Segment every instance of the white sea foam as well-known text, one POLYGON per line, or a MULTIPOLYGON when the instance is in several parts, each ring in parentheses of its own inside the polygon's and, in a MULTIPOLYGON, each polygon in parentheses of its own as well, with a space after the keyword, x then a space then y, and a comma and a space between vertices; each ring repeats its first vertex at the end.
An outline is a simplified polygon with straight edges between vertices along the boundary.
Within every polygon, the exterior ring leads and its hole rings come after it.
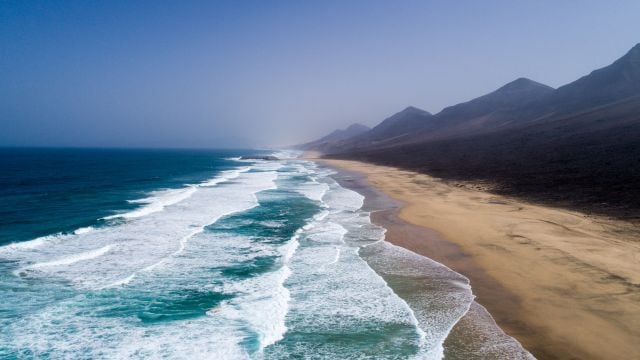
POLYGON ((128 202, 138 204, 144 204, 146 205, 128 212, 107 216, 102 219, 108 220, 118 218, 132 219, 148 215, 157 212, 162 211, 167 207, 181 202, 192 196, 198 189, 198 187, 208 187, 215 186, 223 182, 237 178, 242 173, 249 171, 252 167, 249 166, 241 168, 223 171, 218 175, 211 179, 205 181, 199 184, 189 185, 183 188, 152 191, 148 197, 140 199, 129 200, 128 202))
POLYGON ((161 258, 157 261, 129 275, 122 280, 117 280, 103 288, 127 284, 136 276, 139 271, 145 272, 149 272, 154 270, 165 263, 172 258, 183 253, 189 240, 194 236, 202 232, 206 225, 214 223, 224 216, 238 212, 247 210, 258 205, 258 201, 255 194, 259 191, 262 191, 275 188, 273 182, 277 174, 269 172, 267 177, 260 179, 266 181, 261 188, 257 191, 248 192, 247 195, 250 195, 252 200, 250 203, 245 202, 243 206, 238 207, 231 210, 223 211, 211 216, 205 225, 199 226, 193 229, 179 240, 177 250, 167 256, 161 258))
MULTIPOLYGON (((141 217, 155 213, 163 210, 168 206, 176 204, 188 198, 194 194, 200 186, 205 187, 214 186, 226 181, 234 179, 251 169, 250 165, 242 168, 223 171, 220 175, 196 185, 190 185, 183 188, 159 190, 150 192, 149 196, 139 199, 128 200, 129 203, 140 204, 145 204, 142 207, 123 213, 106 216, 102 219, 109 220, 119 218, 132 219, 141 217)), ((55 240, 60 240, 73 235, 83 235, 96 229, 90 226, 76 229, 70 234, 61 233, 40 237, 32 240, 9 244, 0 246, 0 253, 10 251, 29 250, 34 249, 55 240)))
POLYGON ((317 224, 310 224, 310 226, 304 228, 306 231, 306 240, 311 241, 315 243, 334 244, 340 244, 344 243, 344 237, 347 231, 341 224, 334 222, 329 221, 327 222, 323 222, 321 226, 317 224))
MULTIPOLYGON (((11 281, 25 281, 22 276, 46 278, 51 275, 52 281, 33 282, 54 287, 61 280, 76 287, 79 295, 84 290, 104 289, 106 296, 114 291, 124 294, 148 291, 167 295, 178 280, 186 288, 211 279, 207 272, 213 266, 231 266, 255 256, 280 255, 284 261, 293 255, 295 239, 281 248, 253 243, 247 237, 227 238, 203 232, 204 227, 226 216, 258 205, 256 193, 274 188, 279 164, 266 163, 254 165, 254 171, 240 171, 236 174, 226 174, 234 178, 234 182, 221 182, 215 186, 200 186, 189 196, 158 211, 88 231, 82 230, 3 247, 3 258, 17 262, 21 268, 31 265, 32 270, 11 281), (129 285, 122 289, 106 290, 106 288, 129 285)), ((4 328, 0 340, 12 348, 28 349, 36 356, 50 353, 54 345, 56 355, 66 358, 84 357, 111 358, 245 359, 251 357, 241 343, 247 336, 247 326, 255 327, 260 335, 261 349, 281 339, 286 330, 284 321, 289 294, 283 283, 291 272, 284 262, 282 267, 254 284, 244 283, 244 291, 250 296, 236 306, 248 310, 245 316, 252 322, 238 323, 216 313, 184 322, 158 323, 151 327, 139 327, 123 318, 90 315, 96 311, 103 311, 104 306, 89 306, 92 301, 101 299, 102 295, 88 299, 82 295, 40 307, 35 311, 25 312, 21 318, 4 328)))
POLYGON ((340 246, 336 246, 335 249, 335 254, 334 258, 330 261, 322 265, 320 269, 324 271, 328 265, 329 266, 330 266, 338 263, 340 259, 340 255, 342 250, 340 246))
POLYGON ((425 330, 425 337, 424 356, 431 359, 439 359, 443 357, 444 351, 443 345, 451 330, 462 316, 466 314, 474 298, 469 283, 468 279, 443 265, 430 259, 384 241, 382 241, 362 249, 363 256, 372 267, 394 277, 405 277, 414 284, 416 289, 423 289, 423 292, 417 291, 405 297, 405 301, 410 305, 421 328, 425 330), (428 297, 423 296, 422 293, 430 293, 428 297))
POLYGON ((318 222, 322 221, 322 220, 328 216, 330 212, 325 210, 322 211, 318 213, 319 214, 314 215, 314 220, 318 222))
MULTIPOLYGON (((301 247, 291 261, 292 274, 288 283, 291 294, 291 309, 288 316, 293 327, 291 331, 301 331, 307 333, 328 334, 348 330, 355 335, 360 331, 366 331, 365 324, 373 322, 384 324, 405 324, 413 327, 410 311, 402 304, 402 302, 358 256, 354 248, 344 247, 341 251, 340 260, 329 267, 322 263, 336 251, 333 246, 312 247, 301 247)), ((321 348, 332 344, 311 344, 302 352, 308 352, 317 347, 321 348)), ((328 241, 324 242, 334 243, 340 240, 328 241)))
POLYGON ((223 291, 230 294, 240 294, 220 307, 211 314, 231 320, 247 323, 258 335, 260 350, 282 339, 287 329, 285 325, 285 317, 288 311, 288 304, 290 297, 288 289, 282 285, 291 274, 289 267, 285 265, 276 271, 267 273, 256 278, 252 278, 238 282, 225 284, 223 291))
POLYGON ((484 358, 499 359, 528 360, 535 360, 535 357, 523 348, 521 344, 515 339, 509 336, 499 327, 486 309, 481 305, 474 301, 470 306, 469 310, 460 321, 459 325, 469 336, 468 340, 465 345, 471 347, 467 351, 470 353, 481 353, 484 358), (483 341, 475 341, 480 338, 483 341))
POLYGON ((223 286, 222 292, 241 295, 215 309, 210 315, 220 316, 235 320, 239 320, 248 323, 258 335, 259 341, 259 351, 263 351, 267 347, 281 340, 287 330, 285 319, 289 309, 290 293, 284 284, 291 274, 289 263, 299 245, 298 238, 301 231, 297 231, 288 243, 280 247, 278 251, 281 255, 281 266, 278 270, 267 273, 255 278, 250 278, 242 281, 227 283, 223 286))
POLYGON ((48 236, 40 237, 32 240, 14 243, 11 243, 6 245, 0 246, 0 253, 4 252, 15 251, 28 250, 37 248, 43 245, 47 241, 55 238, 62 235, 50 235, 48 236))
POLYGON ((334 183, 331 188, 331 191, 327 192, 323 198, 323 202, 333 211, 343 211, 354 212, 362 208, 364 201, 364 197, 357 192, 344 188, 334 183))
POLYGON ((272 155, 280 159, 295 159, 299 157, 302 153, 301 151, 295 150, 281 150, 274 152, 272 155))
POLYGON ((223 171, 221 175, 209 180, 203 182, 198 185, 200 186, 215 186, 225 181, 228 181, 237 178, 242 173, 249 171, 252 168, 249 166, 231 170, 223 171))
POLYGON ((290 241, 279 249, 279 251, 282 255, 283 261, 285 265, 288 264, 291 258, 299 246, 299 239, 301 232, 299 228, 293 236, 290 241))
POLYGON ((327 264, 336 264, 340 259, 341 249, 340 247, 336 247, 336 254, 334 259, 330 262, 327 264))
POLYGON ((284 225, 282 222, 278 221, 261 221, 260 224, 266 227, 275 228, 279 228, 283 226, 284 225))
POLYGON ((12 251, 7 257, 18 260, 23 259, 27 263, 58 264, 60 258, 74 257, 79 252, 86 255, 95 255, 94 248, 101 248, 106 250, 105 246, 118 245, 111 251, 102 253, 99 259, 88 256, 80 265, 70 261, 64 268, 48 266, 38 268, 42 271, 54 271, 58 277, 66 278, 81 287, 87 287, 96 289, 128 283, 143 270, 147 272, 156 269, 172 257, 181 256, 191 238, 202 231, 204 227, 229 214, 249 209, 257 205, 255 193, 275 187, 274 182, 278 174, 273 171, 246 172, 234 182, 224 186, 212 187, 200 187, 189 197, 163 211, 153 213, 116 225, 99 228, 87 233, 66 236, 64 241, 47 242, 47 246, 32 247, 27 255, 12 251), (93 271, 86 271, 89 267, 93 271))
MULTIPOLYGON (((443 343, 453 327, 469 310, 474 298, 467 279, 439 263, 388 243, 384 241, 384 230, 370 223, 369 214, 360 211, 364 198, 355 192, 341 187, 335 183, 329 182, 330 188, 321 199, 328 209, 326 214, 318 215, 303 228, 302 241, 305 245, 293 257, 291 268, 293 272, 289 282, 293 311, 287 315, 294 327, 302 327, 305 333, 332 331, 332 319, 344 319, 333 326, 343 327, 363 316, 367 321, 394 322, 405 322, 414 328, 420 350, 415 357, 422 359, 441 359, 444 355, 443 343), (378 271, 396 276, 406 276, 421 286, 433 286, 427 291, 416 291, 405 299, 401 298, 388 286, 383 277, 378 274, 365 262, 357 249, 366 249, 364 257, 378 271), (337 295, 328 289, 341 288, 337 295), (333 249, 333 260, 327 261, 333 249), (326 274, 313 272, 314 268, 326 274), (424 279, 424 285, 415 279, 424 279)), ((309 347, 320 357, 336 355, 330 351, 325 352, 316 344, 309 347)), ((280 349, 275 353, 286 354, 286 350, 280 349)), ((518 346, 512 354, 520 354, 518 346)))
POLYGON ((77 229, 70 233, 60 233, 39 237, 31 240, 12 243, 0 246, 0 253, 6 252, 23 251, 28 251, 36 249, 44 245, 62 241, 75 235, 85 234, 94 230, 94 227, 83 227, 77 229))
POLYGON ((124 285, 128 284, 135 278, 136 274, 137 273, 134 273, 122 279, 117 280, 109 284, 97 288, 97 290, 103 290, 103 289, 115 287, 124 285))
POLYGON ((92 227, 82 227, 77 229, 73 232, 76 236, 77 235, 85 234, 95 229, 92 227))
POLYGON ((115 317, 97 317, 89 316, 91 308, 84 308, 81 298, 65 300, 33 314, 26 314, 2 330, 11 341, 3 344, 29 350, 30 357, 39 358, 48 358, 53 351, 57 358, 159 359, 163 358, 176 359, 218 359, 233 360, 248 359, 249 355, 239 344, 245 334, 231 324, 226 324, 215 317, 203 317, 180 323, 171 322, 155 324, 151 327, 132 327, 130 322, 115 317), (60 331, 60 325, 70 326, 74 331, 60 331), (81 307, 84 311, 76 311, 81 307))
POLYGON ((320 202, 323 198, 326 193, 329 189, 329 187, 327 184, 315 182, 307 182, 309 183, 302 184, 295 190, 300 193, 309 199, 320 202))
MULTIPOLYGON (((415 329, 415 341, 419 344, 424 337, 410 308, 387 285, 358 255, 358 246, 345 243, 345 236, 349 234, 349 228, 359 228, 357 221, 368 221, 368 217, 360 216, 358 212, 362 205, 362 197, 342 188, 336 182, 329 182, 329 189, 322 200, 327 204, 327 209, 317 214, 298 232, 300 245, 290 261, 291 275, 286 282, 290 293, 290 310, 287 315, 288 323, 293 327, 290 331, 301 331, 306 334, 312 334, 295 348, 285 348, 277 343, 269 350, 280 357, 295 357, 312 352, 320 358, 339 355, 347 358, 356 356, 356 354, 343 353, 345 349, 333 348, 330 342, 313 343, 313 333, 330 334, 348 330, 355 334, 359 331, 366 331, 369 323, 377 323, 376 328, 385 324, 405 324, 409 330, 415 329)), ((367 240, 369 243, 379 240, 379 234, 371 234, 376 238, 367 240)), ((389 339, 390 342, 405 341, 411 342, 411 339, 389 339)))
MULTIPOLYGON (((378 341, 388 343, 380 349, 392 349, 407 345, 419 347, 417 358, 436 359, 442 357, 442 341, 473 298, 467 280, 434 262, 384 242, 384 229, 371 224, 369 214, 361 210, 363 197, 325 177, 328 171, 304 161, 252 161, 250 170, 220 175, 235 180, 194 185, 194 192, 180 201, 165 206, 162 210, 90 230, 40 240, 17 250, 12 248, 3 252, 3 258, 15 261, 23 268, 31 265, 36 270, 11 280, 17 282, 25 281, 25 277, 41 277, 48 281, 33 281, 40 286, 75 286, 73 294, 51 303, 40 303, 37 296, 28 311, 4 328, 0 340, 17 349, 29 349, 36 357, 54 352, 61 357, 206 359, 291 358, 312 355, 319 358, 356 358, 362 355, 355 347, 333 346, 324 336, 377 333, 392 325, 395 330, 378 341), (226 216, 258 206, 257 192, 275 188, 276 184, 286 191, 264 192, 260 199, 285 199, 303 183, 311 199, 319 200, 323 208, 316 214, 284 244, 244 233, 254 221, 243 215, 220 221, 226 216), (212 301, 211 306, 192 318, 158 322, 150 326, 140 326, 128 312, 126 316, 103 316, 112 306, 117 312, 140 303, 154 305, 143 310, 153 312, 156 305, 172 311, 177 307, 170 301, 188 301, 194 292, 229 295, 220 303, 203 296, 202 301, 212 301), (399 297, 384 279, 385 275, 414 277, 416 286, 428 286, 431 280, 434 288, 399 297), (260 270, 248 276, 225 275, 227 270, 242 267, 246 264, 257 264, 260 270), (262 260, 276 257, 276 263, 263 269, 262 260), (289 334, 296 337, 295 345, 286 339, 289 334), (234 226, 243 226, 243 232, 234 232, 234 226), (206 226, 216 222, 217 226, 205 230, 206 226), (258 343, 247 347, 255 337, 258 343)), ((261 225, 276 228, 288 223, 261 219, 261 225)))
MULTIPOLYGON (((443 343, 452 328, 467 311, 473 299, 467 279, 440 264, 404 249, 395 247, 384 241, 384 229, 371 224, 368 213, 360 211, 364 197, 330 182, 330 189, 322 199, 327 206, 327 211, 316 215, 311 223, 304 227, 300 238, 303 244, 291 261, 292 275, 288 283, 292 298, 292 312, 287 316, 294 327, 303 327, 305 333, 326 332, 333 327, 350 327, 349 322, 357 329, 360 321, 378 321, 382 324, 395 322, 404 323, 415 329, 415 340, 420 349, 415 358, 439 359, 443 357, 443 343), (363 257, 370 262, 371 252, 380 252, 379 259, 387 259, 390 264, 373 263, 377 269, 384 268, 397 275, 425 277, 427 273, 439 281, 448 283, 450 287, 436 293, 429 300, 435 307, 399 297, 359 254, 359 250, 367 247, 367 254, 363 257), (329 289, 341 288, 338 293, 329 289), (417 306, 421 312, 414 311, 417 306)), ((326 352, 315 345, 309 345, 318 356, 331 356, 331 349, 326 352)), ((288 350, 279 347, 274 353, 286 355, 288 350)), ((424 298, 425 291, 419 297, 424 298)))
POLYGON ((171 189, 151 192, 151 196, 142 199, 130 200, 129 203, 143 204, 147 204, 128 212, 107 216, 102 219, 106 220, 120 218, 131 219, 141 217, 164 210, 168 206, 178 203, 190 197, 197 191, 197 187, 193 186, 187 186, 189 187, 178 189, 171 189))
POLYGON ((22 271, 26 269, 35 269, 47 267, 70 265, 79 262, 94 259, 101 256, 105 254, 111 250, 113 246, 111 245, 107 245, 98 249, 97 249, 69 255, 62 258, 50 261, 37 263, 31 265, 18 271, 18 272, 22 271))

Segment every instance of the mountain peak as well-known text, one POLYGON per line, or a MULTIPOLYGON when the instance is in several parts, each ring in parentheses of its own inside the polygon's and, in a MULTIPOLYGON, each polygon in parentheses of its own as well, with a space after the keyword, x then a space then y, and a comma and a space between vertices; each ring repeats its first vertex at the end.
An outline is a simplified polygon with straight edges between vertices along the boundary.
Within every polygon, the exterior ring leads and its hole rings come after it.
POLYGON ((556 104, 561 104, 566 111, 575 111, 576 109, 594 107, 611 102, 618 101, 632 96, 636 96, 640 95, 640 42, 630 49, 626 54, 607 66, 593 71, 589 74, 569 84, 563 86, 558 89, 555 98, 556 104))
POLYGON ((378 141, 384 139, 389 139, 397 136, 401 136, 409 133, 417 131, 425 126, 425 122, 433 115, 426 111, 413 106, 409 106, 401 111, 392 115, 373 128, 366 134, 369 141, 378 141))
POLYGON ((399 114, 405 114, 409 113, 420 114, 426 114, 431 115, 431 113, 425 110, 413 106, 409 106, 407 107, 398 113, 399 114))
POLYGON ((300 147, 306 149, 319 149, 328 144, 337 142, 342 141, 366 132, 370 130, 370 128, 364 125, 358 123, 354 123, 345 129, 337 129, 325 136, 321 138, 299 146, 300 147))
POLYGON ((506 92, 517 91, 538 89, 542 89, 553 90, 551 87, 524 77, 519 78, 510 82, 499 88, 496 92, 506 92))
POLYGON ((636 63, 640 62, 640 42, 633 47, 623 56, 617 60, 614 64, 617 63, 636 63))
POLYGON ((371 129, 367 126, 359 123, 355 123, 353 124, 352 124, 345 129, 345 131, 350 133, 357 132, 364 132, 369 130, 371 129))

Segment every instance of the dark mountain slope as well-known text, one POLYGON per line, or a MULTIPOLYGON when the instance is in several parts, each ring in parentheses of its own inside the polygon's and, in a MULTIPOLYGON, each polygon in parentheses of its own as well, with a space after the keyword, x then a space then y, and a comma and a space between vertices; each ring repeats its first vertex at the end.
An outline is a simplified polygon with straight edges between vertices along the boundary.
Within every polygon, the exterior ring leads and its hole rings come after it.
POLYGON ((470 101, 446 108, 441 112, 436 115, 441 123, 448 120, 455 121, 482 116, 500 110, 513 110, 522 108, 541 99, 548 97, 554 90, 553 88, 526 78, 519 78, 511 82, 488 94, 474 99, 470 101))
POLYGON ((559 110, 567 112, 572 110, 588 108, 624 99, 631 96, 640 95, 640 44, 637 44, 625 55, 608 66, 594 71, 587 75, 567 85, 558 88, 553 97, 552 104, 559 110))
POLYGON ((425 110, 410 106, 386 119, 366 133, 353 140, 358 141, 365 139, 368 141, 377 141, 399 137, 426 126, 427 120, 433 115, 425 110))
POLYGON ((338 129, 327 135, 317 140, 307 143, 295 146, 296 148, 304 150, 320 150, 325 149, 325 150, 333 144, 340 141, 346 140, 359 135, 366 132, 370 130, 370 128, 366 126, 361 124, 356 123, 351 125, 345 129, 338 129))
MULTIPOLYGON (((336 148, 326 148, 330 152, 343 152, 368 148, 372 149, 456 137, 469 136, 497 131, 553 115, 569 115, 630 97, 640 95, 640 43, 625 55, 613 63, 556 90, 546 85, 524 78, 517 79, 488 94, 463 103, 446 108, 436 115, 430 116, 428 121, 406 121, 394 131, 391 121, 384 120, 378 127, 384 126, 384 130, 375 135, 371 133, 357 137, 348 142, 340 142, 336 148)), ((408 108, 388 119, 392 119, 412 108, 408 108)))
POLYGON ((494 131, 502 127, 541 115, 532 105, 545 100, 554 92, 553 88, 526 78, 519 78, 490 93, 467 102, 448 107, 436 114, 430 123, 430 126, 415 133, 411 140, 415 141, 452 136, 457 136, 480 132, 494 131))
POLYGON ((351 125, 345 129, 338 129, 334 131, 328 135, 318 140, 318 141, 323 142, 337 141, 344 140, 348 139, 366 132, 370 130, 370 128, 366 126, 361 124, 356 123, 351 125))
POLYGON ((341 149, 364 147, 375 145, 381 145, 390 142, 398 142, 405 138, 415 131, 426 127, 432 114, 424 110, 411 106, 387 118, 369 131, 355 137, 346 142, 336 143, 334 147, 330 151, 335 151, 341 149))
POLYGON ((346 158, 411 169, 447 179, 480 181, 494 184, 498 193, 514 195, 541 202, 627 218, 640 218, 640 127, 640 97, 566 117, 549 118, 535 124, 488 134, 399 146, 392 149, 376 149, 328 156, 335 158, 346 158))
POLYGON ((486 181, 497 185, 496 191, 560 205, 623 217, 640 217, 640 159, 640 45, 636 45, 630 52, 609 66, 598 70, 572 83, 554 90, 521 78, 490 94, 446 109, 430 118, 427 126, 413 132, 412 136, 401 141, 348 148, 344 146, 328 156, 340 158, 350 158, 412 169, 449 179, 486 181))
POLYGON ((523 111, 526 107, 549 96, 553 93, 554 89, 550 87, 525 78, 519 78, 490 93, 467 102, 459 104, 446 108, 438 114, 434 115, 414 107, 409 107, 384 120, 370 131, 346 141, 337 142, 332 146, 324 148, 328 153, 337 153, 367 149, 382 148, 442 138, 466 135, 476 133, 494 131, 514 123, 540 115, 540 113, 533 110, 523 111))

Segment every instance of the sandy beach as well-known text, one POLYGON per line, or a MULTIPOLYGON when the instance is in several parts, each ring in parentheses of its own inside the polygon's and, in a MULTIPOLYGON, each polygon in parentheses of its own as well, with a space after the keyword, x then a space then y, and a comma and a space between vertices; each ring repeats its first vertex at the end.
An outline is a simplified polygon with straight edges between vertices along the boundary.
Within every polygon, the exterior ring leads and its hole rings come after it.
MULTIPOLYGON (((388 229, 387 240, 442 263, 469 278, 478 302, 486 308, 504 331, 518 340, 539 359, 640 359, 640 228, 633 224, 581 214, 576 212, 530 204, 514 199, 492 194, 473 184, 445 182, 423 174, 353 161, 333 160, 319 160, 325 164, 361 174, 372 188, 397 201, 399 206, 374 213, 374 221, 388 229)), ((466 326, 462 320, 458 327, 466 326)))

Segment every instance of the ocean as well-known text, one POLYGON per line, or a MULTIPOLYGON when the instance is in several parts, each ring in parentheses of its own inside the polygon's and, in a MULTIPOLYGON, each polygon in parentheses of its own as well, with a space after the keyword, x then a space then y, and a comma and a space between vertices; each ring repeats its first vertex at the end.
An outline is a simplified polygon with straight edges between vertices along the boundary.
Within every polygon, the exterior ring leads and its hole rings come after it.
POLYGON ((370 213, 363 208, 364 196, 337 183, 335 171, 295 157, 295 152, 275 152, 280 161, 239 160, 245 154, 274 154, 271 151, 240 150, 0 149, 0 358, 147 359, 429 359, 454 358, 529 358, 516 342, 502 333, 492 338, 469 325, 456 342, 481 344, 470 350, 463 347, 445 349, 445 341, 461 318, 479 310, 467 279, 436 262, 384 241, 385 229, 371 223, 370 213))

